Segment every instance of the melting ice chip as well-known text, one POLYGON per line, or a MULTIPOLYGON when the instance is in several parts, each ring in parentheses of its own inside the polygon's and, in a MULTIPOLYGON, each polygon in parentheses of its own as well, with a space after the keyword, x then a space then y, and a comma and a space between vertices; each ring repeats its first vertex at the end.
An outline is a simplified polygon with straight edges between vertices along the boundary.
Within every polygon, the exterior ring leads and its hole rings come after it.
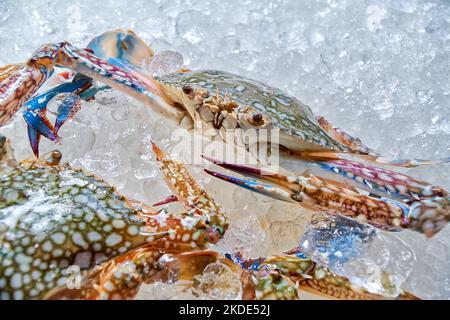
POLYGON ((381 231, 369 225, 363 225, 347 217, 326 215, 314 219, 307 229, 300 242, 300 247, 303 252, 314 261, 327 267, 337 274, 346 277, 355 284, 365 288, 370 292, 383 295, 395 297, 401 293, 403 284, 413 269, 416 259, 414 251, 403 241, 392 233, 381 231))
POLYGON ((342 216, 321 217, 320 220, 313 220, 303 238, 302 245, 304 249, 308 249, 316 255, 320 257, 321 262, 325 263, 330 267, 338 266, 358 257, 361 253, 361 249, 371 241, 376 235, 376 230, 372 227, 368 225, 364 225, 342 216))
POLYGON ((183 56, 179 53, 175 51, 164 51, 160 52, 157 52, 152 59, 150 63, 142 69, 153 76, 156 76, 173 73, 180 69, 183 64, 183 56))

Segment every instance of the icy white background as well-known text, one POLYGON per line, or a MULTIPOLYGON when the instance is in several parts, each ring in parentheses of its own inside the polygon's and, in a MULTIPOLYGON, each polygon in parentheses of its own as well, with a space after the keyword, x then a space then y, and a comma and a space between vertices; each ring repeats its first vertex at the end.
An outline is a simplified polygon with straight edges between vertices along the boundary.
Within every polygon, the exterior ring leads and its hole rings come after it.
MULTIPOLYGON (((306 0, 277 1, 55 1, 0 0, 0 65, 23 61, 43 43, 67 40, 84 47, 92 37, 107 30, 119 28, 132 28, 157 51, 177 51, 183 55, 185 64, 192 68, 210 68, 226 70, 268 82, 295 95, 334 124, 344 129, 384 155, 395 158, 442 158, 450 155, 450 1, 391 0, 363 1, 306 0)), ((78 118, 61 129, 63 144, 57 147, 63 151, 66 160, 95 172, 117 186, 124 193, 150 203, 165 197, 168 191, 161 182, 148 147, 150 137, 170 150, 171 128, 140 104, 115 92, 101 93, 95 103, 84 104, 78 118)), ((192 168, 199 178, 224 206, 230 216, 231 226, 226 238, 220 245, 223 250, 242 246, 250 256, 277 253, 296 245, 309 215, 296 207, 272 201, 209 179, 201 173, 201 168, 192 168)), ((450 231, 447 227, 439 236, 425 243, 422 237, 408 233, 399 235, 415 250, 417 261, 404 287, 424 298, 450 298, 450 231)), ((30 155, 23 120, 20 116, 1 131, 13 139, 19 159, 30 155)), ((449 166, 440 166, 410 170, 410 174, 422 177, 433 183, 449 188, 449 166)), ((42 152, 55 147, 43 141, 42 152)), ((390 259, 398 259, 396 253, 392 251, 390 259)))

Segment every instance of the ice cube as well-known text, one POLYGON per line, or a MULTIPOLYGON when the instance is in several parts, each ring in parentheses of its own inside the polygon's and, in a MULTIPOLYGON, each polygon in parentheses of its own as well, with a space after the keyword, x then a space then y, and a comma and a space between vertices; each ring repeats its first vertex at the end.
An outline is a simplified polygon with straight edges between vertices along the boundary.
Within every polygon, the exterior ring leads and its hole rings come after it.
POLYGON ((406 280, 411 273, 417 260, 415 253, 409 245, 391 232, 383 232, 369 225, 363 225, 349 218, 340 215, 334 216, 324 215, 316 217, 308 227, 300 242, 301 250, 314 261, 329 268, 338 275, 344 276, 357 285, 362 287, 373 293, 394 297, 400 294, 406 280))

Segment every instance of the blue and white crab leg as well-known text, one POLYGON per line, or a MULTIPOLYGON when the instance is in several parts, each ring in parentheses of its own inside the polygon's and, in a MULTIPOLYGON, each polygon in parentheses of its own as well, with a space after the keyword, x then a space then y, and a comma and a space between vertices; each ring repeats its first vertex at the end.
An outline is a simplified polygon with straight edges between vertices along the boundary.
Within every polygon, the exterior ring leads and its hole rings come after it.
POLYGON ((113 65, 102 59, 97 57, 85 50, 77 48, 66 42, 61 45, 61 50, 55 65, 69 68, 92 78, 129 95, 149 106, 154 110, 167 118, 180 122, 183 117, 183 113, 169 105, 158 83, 148 78, 146 82, 132 74, 126 72, 120 68, 113 65))
POLYGON ((332 160, 328 161, 322 161, 310 166, 308 172, 312 173, 318 177, 341 181, 346 184, 356 187, 381 196, 389 196, 395 199, 410 200, 414 200, 439 196, 447 196, 448 192, 441 187, 430 184, 422 180, 397 172, 349 160, 332 160))

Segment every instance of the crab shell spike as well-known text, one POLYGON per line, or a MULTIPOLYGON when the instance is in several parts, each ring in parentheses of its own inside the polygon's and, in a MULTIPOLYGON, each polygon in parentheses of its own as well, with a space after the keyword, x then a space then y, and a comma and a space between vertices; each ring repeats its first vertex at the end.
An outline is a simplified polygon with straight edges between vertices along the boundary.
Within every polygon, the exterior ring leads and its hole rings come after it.
POLYGON ((316 119, 321 127, 332 137, 336 140, 352 149, 352 150, 357 151, 362 154, 367 154, 371 155, 378 156, 376 152, 372 150, 361 142, 360 138, 354 138, 345 132, 341 129, 330 124, 324 117, 318 116, 316 119))
POLYGON ((154 207, 163 205, 178 201, 177 197, 173 195, 171 195, 169 196, 165 199, 153 204, 154 207))

